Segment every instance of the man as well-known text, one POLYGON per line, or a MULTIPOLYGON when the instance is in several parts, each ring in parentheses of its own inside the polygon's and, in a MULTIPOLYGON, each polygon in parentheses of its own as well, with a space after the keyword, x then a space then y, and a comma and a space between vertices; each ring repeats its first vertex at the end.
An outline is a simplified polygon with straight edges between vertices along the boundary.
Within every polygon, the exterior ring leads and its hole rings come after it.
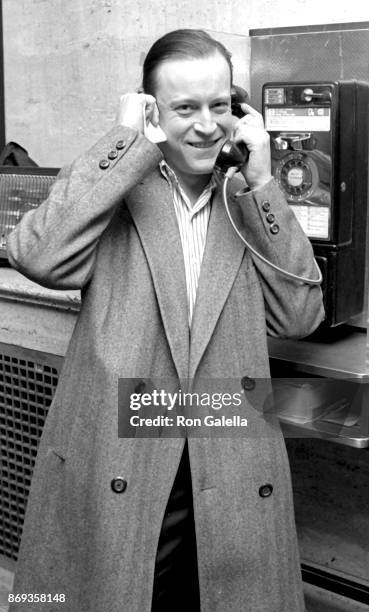
MULTIPOLYGON (((200 30, 184 30, 168 33, 153 45, 144 64, 143 93, 122 96, 117 125, 89 151, 61 172, 46 203, 25 216, 9 239, 9 257, 15 268, 47 287, 82 289, 82 306, 41 441, 23 536, 14 592, 65 593, 66 602, 56 607, 72 611, 140 612, 186 610, 206 612, 299 612, 304 611, 288 464, 282 433, 262 417, 263 380, 269 376, 266 332, 281 336, 299 336, 311 333, 323 318, 320 287, 286 278, 251 254, 229 224, 220 193, 221 178, 213 173, 216 156, 228 137, 247 144, 250 160, 240 169, 249 187, 232 180, 229 197, 237 223, 248 240, 266 258, 300 277, 317 278, 311 246, 271 177, 269 142, 259 114, 246 104, 241 105, 246 116, 238 121, 230 113, 232 67, 227 49, 200 30), (259 435, 221 439, 212 438, 117 439, 118 379, 142 379, 142 384, 129 390, 143 390, 146 379, 228 379, 242 399, 242 411, 259 435), (156 146, 144 136, 146 119, 160 125, 167 139, 156 146)), ((27 604, 29 612, 46 610, 42 603, 27 604)), ((129 406, 129 391, 119 404, 129 406)))

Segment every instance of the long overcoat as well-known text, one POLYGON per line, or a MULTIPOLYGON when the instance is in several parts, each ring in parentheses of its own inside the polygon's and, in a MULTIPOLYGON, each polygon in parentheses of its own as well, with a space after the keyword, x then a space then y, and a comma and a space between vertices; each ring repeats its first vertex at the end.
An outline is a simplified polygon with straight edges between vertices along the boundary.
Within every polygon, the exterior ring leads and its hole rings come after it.
MULTIPOLYGON (((285 278, 252 256, 229 224, 219 192, 214 196, 192 325, 189 334, 182 248, 169 187, 157 167, 162 157, 159 148, 129 128, 115 127, 89 151, 60 172, 47 202, 27 214, 9 238, 9 256, 13 265, 36 282, 54 288, 82 289, 82 305, 41 441, 30 494, 14 588, 14 593, 65 594, 66 603, 27 603, 27 611, 64 610, 71 612, 150 612, 155 558, 163 516, 184 445, 183 438, 117 438, 118 378, 231 379, 242 398, 244 414, 258 434, 221 439, 201 436, 189 439, 202 612, 300 612, 304 609, 292 501, 289 466, 280 429, 263 417, 264 383, 269 374, 266 334, 294 337, 309 334, 323 317, 320 288, 285 278), (120 493, 116 478, 123 478, 127 485, 120 493)), ((232 214, 247 238, 264 256, 286 269, 306 277, 316 277, 311 246, 274 182, 236 199, 230 192, 232 214)), ((9 610, 25 610, 24 605, 14 605, 9 610)))

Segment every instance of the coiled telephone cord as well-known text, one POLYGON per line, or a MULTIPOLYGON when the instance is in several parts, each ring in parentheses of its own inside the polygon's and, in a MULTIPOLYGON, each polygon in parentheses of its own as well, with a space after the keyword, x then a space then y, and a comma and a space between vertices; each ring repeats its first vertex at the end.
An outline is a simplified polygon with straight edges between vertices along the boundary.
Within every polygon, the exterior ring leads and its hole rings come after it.
POLYGON ((223 199, 227 214, 231 224, 236 233, 240 238, 248 249, 258 258, 266 264, 286 277, 311 285, 318 285, 322 283, 322 273, 315 259, 314 260, 315 265, 318 272, 318 279, 315 280, 293 274, 293 273, 281 268, 267 259, 251 246, 242 235, 236 226, 230 213, 227 196, 227 189, 229 181, 239 169, 231 167, 226 172, 222 190, 223 199))

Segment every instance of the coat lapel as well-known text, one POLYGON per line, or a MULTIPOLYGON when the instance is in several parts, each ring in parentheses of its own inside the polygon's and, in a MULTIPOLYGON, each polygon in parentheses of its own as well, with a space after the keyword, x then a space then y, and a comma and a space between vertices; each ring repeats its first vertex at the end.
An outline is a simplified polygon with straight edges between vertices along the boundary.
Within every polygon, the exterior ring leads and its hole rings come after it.
MULTIPOLYGON (((162 318, 174 362, 180 378, 193 378, 212 335, 241 263, 245 247, 232 228, 228 219, 220 191, 216 192, 213 202, 193 317, 191 332, 191 347, 189 337, 187 297, 183 256, 180 236, 169 186, 158 169, 142 181, 126 198, 127 204, 135 224, 143 246, 151 272, 162 318)), ((231 205, 235 201, 231 193, 229 198, 231 205)), ((236 202, 236 209, 232 209, 233 217, 238 207, 236 202)))
POLYGON ((127 204, 135 224, 143 246, 151 272, 162 318, 172 355, 179 377, 188 378, 189 346, 189 334, 187 300, 184 265, 180 235, 169 186, 158 170, 143 180, 126 198, 127 204))
MULTIPOLYGON (((194 377, 199 364, 213 333, 219 317, 239 269, 244 254, 245 246, 235 233, 229 221, 219 188, 214 197, 209 224, 206 245, 201 270, 191 329, 191 339, 189 377, 194 377)), ((236 209, 232 209, 232 216, 235 218, 238 206, 236 202, 236 209)), ((230 193, 229 198, 230 204, 235 201, 230 193)))

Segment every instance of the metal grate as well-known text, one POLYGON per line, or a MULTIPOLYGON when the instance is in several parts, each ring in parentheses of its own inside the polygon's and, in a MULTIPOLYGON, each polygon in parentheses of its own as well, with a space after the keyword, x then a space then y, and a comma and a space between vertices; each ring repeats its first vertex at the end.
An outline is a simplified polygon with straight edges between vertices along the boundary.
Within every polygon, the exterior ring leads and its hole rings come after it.
POLYGON ((53 168, 38 168, 5 167, 0 167, 0 258, 6 258, 7 237, 26 212, 38 207, 47 197, 58 170, 53 168))
POLYGON ((63 358, 35 351, 0 344, 0 517, 0 553, 16 560, 21 536, 28 494, 39 441, 45 421, 58 381, 58 373, 63 358))

